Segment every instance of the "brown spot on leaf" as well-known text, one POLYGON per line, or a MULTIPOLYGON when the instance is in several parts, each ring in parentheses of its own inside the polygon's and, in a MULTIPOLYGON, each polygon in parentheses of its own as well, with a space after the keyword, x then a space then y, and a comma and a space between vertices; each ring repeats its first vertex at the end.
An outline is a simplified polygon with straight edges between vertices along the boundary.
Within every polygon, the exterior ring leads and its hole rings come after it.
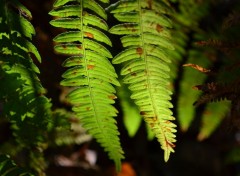
POLYGON ((109 95, 108 98, 113 100, 114 99, 118 98, 114 95, 109 95))
POLYGON ((87 69, 90 70, 91 70, 96 66, 94 65, 87 65, 87 69))
POLYGON ((138 75, 134 72, 130 74, 133 76, 137 76, 138 75))
POLYGON ((136 50, 136 53, 141 56, 143 53, 143 49, 140 47, 139 46, 136 50))
POLYGON ((136 32, 136 29, 132 28, 132 32, 136 32))
POLYGON ((152 9, 152 0, 148 0, 147 2, 148 4, 148 8, 151 9, 152 9))
POLYGON ((86 37, 93 39, 94 39, 94 35, 93 34, 89 32, 86 32, 84 33, 86 37))
POLYGON ((175 146, 176 145, 170 142, 166 141, 166 146, 171 146, 169 147, 174 148, 175 146))
POLYGON ((171 122, 168 120, 165 121, 166 124, 170 124, 171 122))
POLYGON ((89 110, 92 108, 88 107, 86 109, 87 111, 91 111, 89 110))
POLYGON ((155 115, 153 118, 154 123, 156 120, 157 122, 157 117, 155 115))
POLYGON ((161 25, 157 24, 156 27, 156 31, 159 33, 163 31, 163 27, 161 25))
POLYGON ((133 24, 123 24, 123 26, 127 29, 133 31, 131 32, 135 32, 137 29, 136 30, 133 24))
POLYGON ((146 115, 146 114, 143 110, 142 112, 141 110, 140 115, 146 115))
POLYGON ((68 47, 66 45, 62 45, 62 48, 65 49, 68 47))
POLYGON ((81 45, 77 45, 77 49, 78 47, 81 51, 82 47, 81 45))

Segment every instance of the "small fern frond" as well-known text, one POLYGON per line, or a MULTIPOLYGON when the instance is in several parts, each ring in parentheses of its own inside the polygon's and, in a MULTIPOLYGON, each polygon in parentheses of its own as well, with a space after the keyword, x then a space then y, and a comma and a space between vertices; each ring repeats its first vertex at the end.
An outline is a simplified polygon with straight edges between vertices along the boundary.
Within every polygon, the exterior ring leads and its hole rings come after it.
POLYGON ((75 115, 73 112, 69 112, 63 109, 56 109, 53 113, 53 121, 52 125, 49 129, 49 145, 56 146, 70 145, 75 144, 79 145, 89 141, 93 138, 88 134, 86 134, 86 131, 82 126, 79 120, 75 115))
POLYGON ((201 141, 209 137, 217 128, 223 120, 230 108, 231 103, 227 101, 219 103, 208 103, 202 115, 200 131, 197 137, 198 140, 201 141))
POLYGON ((32 56, 41 62, 41 58, 35 46, 31 42, 32 37, 35 33, 34 27, 32 25, 29 21, 32 17, 30 11, 17 0, 11 0, 7 1, 0 1, 0 75, 1 73, 0 84, 1 89, 0 94, 0 98, 3 102, 3 108, 4 116, 8 117, 12 123, 14 123, 16 127, 16 135, 23 145, 29 147, 36 144, 44 138, 44 134, 50 121, 51 111, 51 105, 49 100, 44 95, 46 91, 42 86, 37 75, 39 71, 37 67, 33 62, 32 56), (29 131, 33 131, 30 134, 29 131))
POLYGON ((195 43, 199 46, 215 47, 214 48, 218 49, 224 53, 225 53, 229 55, 229 53, 230 53, 235 49, 239 49, 240 47, 240 42, 236 41, 235 42, 231 41, 226 41, 219 39, 209 39, 205 41, 199 41, 195 43))
POLYGON ((19 175, 24 176, 35 176, 29 172, 25 169, 19 167, 12 161, 8 155, 0 155, 0 175, 9 176, 19 175))
POLYGON ((173 105, 169 102, 171 93, 167 87, 169 83, 169 66, 170 60, 167 52, 174 49, 171 39, 170 29, 172 24, 167 15, 172 13, 171 9, 165 2, 154 0, 149 1, 141 0, 120 0, 108 8, 120 22, 125 22, 114 26, 109 30, 112 34, 124 35, 121 39, 123 45, 126 49, 118 54, 113 60, 114 64, 124 63, 124 66, 121 71, 121 75, 125 75, 123 82, 130 85, 129 88, 132 92, 131 97, 140 108, 140 113, 151 128, 160 143, 165 153, 163 158, 167 161, 171 152, 174 152, 175 132, 176 125, 171 122, 174 118, 170 109, 173 105))
MULTIPOLYGON (((49 13, 52 15, 58 17, 58 18, 50 22, 53 26, 68 29, 68 31, 58 35, 53 40, 58 43, 55 47, 56 52, 70 56, 63 64, 64 67, 70 67, 63 75, 64 80, 60 84, 64 86, 71 86, 76 87, 73 91, 69 93, 67 97, 69 102, 73 105, 73 111, 75 111, 83 126, 102 146, 108 153, 110 159, 114 160, 118 171, 120 168, 120 164, 123 154, 118 135, 120 134, 117 129, 116 122, 113 118, 117 114, 117 110, 112 105, 116 97, 114 94, 116 92, 112 84, 118 86, 120 85, 117 79, 117 74, 108 59, 112 57, 111 53, 105 48, 103 44, 111 46, 112 45, 110 39, 101 31, 108 30, 108 26, 104 20, 107 16, 104 9, 94 0, 57 0, 54 4, 54 9, 49 13)), ((107 2, 106 0, 102 0, 101 2, 107 2)))
POLYGON ((240 20, 240 13, 238 11, 234 11, 230 13, 224 20, 222 24, 222 30, 224 31, 230 28, 235 25, 238 25, 240 20))
POLYGON ((204 103, 210 102, 214 102, 224 100, 224 99, 232 101, 237 100, 237 99, 239 96, 239 91, 240 84, 236 82, 234 82, 230 84, 223 84, 217 83, 211 82, 213 83, 209 83, 202 85, 194 86, 195 89, 203 91, 204 93, 194 104, 197 106, 204 103))

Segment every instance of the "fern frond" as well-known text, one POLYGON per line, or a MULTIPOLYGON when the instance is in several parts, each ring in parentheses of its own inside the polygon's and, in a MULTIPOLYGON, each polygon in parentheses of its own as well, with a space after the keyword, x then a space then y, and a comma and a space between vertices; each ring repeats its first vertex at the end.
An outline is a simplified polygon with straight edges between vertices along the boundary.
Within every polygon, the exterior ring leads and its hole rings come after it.
MULTIPOLYGON (((120 163, 123 156, 123 152, 121 148, 115 119, 112 118, 117 115, 117 110, 112 105, 116 96, 114 95, 116 91, 112 85, 120 86, 114 68, 111 64, 108 59, 112 57, 111 53, 105 48, 103 44, 111 46, 111 40, 101 31, 109 29, 104 19, 108 18, 103 8, 94 0, 57 0, 54 4, 54 9, 49 13, 52 15, 58 17, 58 18, 50 22, 53 26, 68 29, 68 31, 58 35, 54 40, 58 43, 55 47, 55 49, 58 53, 65 54, 70 56, 63 64, 64 67, 70 67, 63 75, 64 80, 60 83, 64 86, 77 86, 73 91, 69 93, 67 97, 69 102, 73 105, 73 111, 75 111, 83 126, 102 146, 108 153, 110 158, 114 161, 118 170, 120 169, 120 163)), ((100 2, 108 2, 103 0, 100 2)))
POLYGON ((238 11, 234 11, 230 13, 224 20, 222 24, 222 30, 224 31, 230 28, 235 25, 238 25, 240 20, 240 13, 238 11))
POLYGON ((207 138, 213 133, 223 120, 229 110, 231 103, 227 101, 219 103, 211 103, 207 104, 206 108, 203 113, 202 115, 200 131, 199 132, 198 137, 197 137, 199 141, 201 141, 207 138))
POLYGON ((35 176, 29 172, 25 169, 19 167, 12 161, 8 155, 0 155, 0 175, 9 176, 19 175, 24 176, 35 176))
POLYGON ((199 26, 199 21, 205 16, 207 12, 206 10, 210 2, 206 1, 199 1, 197 2, 193 0, 189 0, 187 1, 180 1, 174 2, 177 10, 175 12, 174 10, 173 19, 174 23, 173 24, 174 32, 172 32, 172 38, 174 38, 174 45, 175 49, 174 52, 169 53, 172 62, 170 66, 171 70, 171 78, 173 81, 178 76, 182 74, 179 74, 179 69, 183 66, 179 64, 182 64, 188 56, 188 48, 190 44, 191 40, 191 36, 195 31, 199 32, 200 31, 199 26))
MULTIPOLYGON (((185 68, 183 71, 182 81, 180 82, 179 95, 177 104, 178 104, 177 110, 178 114, 178 118, 180 125, 180 126, 183 131, 187 131, 189 127, 195 116, 196 108, 195 106, 192 106, 193 102, 199 97, 200 93, 195 91, 189 91, 190 88, 195 84, 196 84, 196 80, 202 83, 206 79, 207 75, 199 72, 190 68, 185 68)), ((192 63, 196 65, 200 65, 206 68, 211 64, 202 51, 199 51, 195 48, 189 52, 189 57, 187 61, 187 62, 192 63)))
POLYGON ((86 131, 82 126, 79 120, 74 114, 73 112, 69 112, 63 109, 56 109, 53 113, 53 123, 51 127, 49 129, 49 145, 58 146, 77 144, 79 145, 85 142, 91 141, 92 137, 88 134, 86 134, 86 131))
POLYGON ((171 93, 167 87, 169 83, 168 79, 170 70, 168 65, 171 61, 168 57, 168 52, 174 49, 171 39, 169 28, 171 28, 172 24, 166 14, 171 14, 171 9, 165 2, 154 0, 149 1, 139 0, 122 0, 110 6, 109 9, 119 21, 124 23, 113 26, 109 31, 114 34, 120 35, 124 35, 121 39, 123 46, 127 48, 117 55, 113 60, 114 64, 124 63, 124 67, 121 71, 121 75, 125 75, 123 82, 130 85, 129 88, 132 92, 131 97, 139 107, 140 113, 153 131, 165 153, 164 156, 165 161, 167 161, 171 152, 174 152, 175 132, 176 132, 175 127, 176 125, 171 122, 174 118, 170 109, 173 105, 169 102, 171 93))
POLYGON ((42 86, 37 76, 39 72, 38 68, 33 62, 31 55, 33 55, 38 61, 42 60, 35 46, 31 43, 31 39, 35 32, 34 28, 28 19, 32 18, 30 11, 19 2, 16 0, 0 1, 0 75, 1 73, 0 84, 1 89, 0 94, 0 99, 4 102, 3 108, 4 116, 8 117, 12 123, 14 123, 16 127, 17 140, 21 141, 20 143, 28 147, 33 146, 44 139, 44 134, 50 121, 51 111, 51 105, 49 100, 44 95, 46 91, 42 86), (33 131, 30 134, 29 131, 33 131))
POLYGON ((225 53, 228 54, 235 49, 239 49, 240 47, 240 42, 236 41, 235 42, 231 41, 226 41, 219 39, 209 39, 205 41, 199 41, 195 43, 199 46, 205 46, 212 47, 216 48, 225 53))
POLYGON ((203 91, 205 93, 194 103, 196 106, 204 103, 218 101, 226 99, 232 101, 237 100, 237 97, 239 97, 239 91, 240 84, 236 82, 234 82, 230 84, 225 84, 217 83, 211 82, 213 83, 209 83, 202 85, 194 86, 195 89, 203 91))

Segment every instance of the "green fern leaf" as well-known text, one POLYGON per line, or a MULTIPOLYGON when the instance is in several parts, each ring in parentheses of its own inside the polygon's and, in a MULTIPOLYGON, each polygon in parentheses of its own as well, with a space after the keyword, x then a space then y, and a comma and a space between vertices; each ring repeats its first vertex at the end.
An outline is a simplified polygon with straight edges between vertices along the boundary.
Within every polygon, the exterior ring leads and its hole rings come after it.
POLYGON ((125 36, 121 38, 123 44, 126 49, 113 58, 113 63, 115 64, 124 63, 124 67, 121 72, 121 74, 126 76, 122 79, 124 83, 130 84, 129 89, 133 91, 131 97, 140 108, 140 113, 149 125, 160 143, 162 148, 165 152, 164 156, 164 160, 167 161, 171 152, 174 152, 173 148, 175 140, 176 125, 171 122, 174 118, 170 109, 173 105, 169 102, 171 99, 171 91, 168 90, 169 79, 169 63, 168 52, 174 49, 171 39, 170 30, 172 23, 166 15, 171 13, 171 8, 163 2, 155 0, 150 1, 138 0, 125 0, 123 1, 119 1, 108 8, 120 22, 126 22, 112 27, 109 31, 114 34, 125 36))
MULTIPOLYGON (((117 79, 117 75, 113 67, 108 58, 112 58, 111 54, 103 44, 112 45, 110 39, 101 30, 108 30, 108 26, 104 20, 107 16, 103 8, 96 2, 92 0, 57 0, 54 5, 55 8, 50 12, 51 15, 59 17, 58 18, 50 22, 53 26, 68 29, 70 30, 58 35, 54 40, 59 44, 55 46, 55 51, 62 54, 71 55, 63 64, 64 67, 71 67, 62 75, 64 79, 60 84, 64 86, 77 86, 74 90, 67 95, 68 102, 73 105, 73 109, 79 118, 82 125, 101 145, 115 163, 118 171, 120 168, 120 164, 123 154, 118 135, 119 135, 116 124, 116 120, 112 118, 117 115, 118 111, 112 106, 116 97, 114 94, 116 92, 112 84, 118 86, 120 85, 117 79), (98 13, 99 17, 94 15, 98 13)), ((108 1, 100 1, 104 3, 108 1)))

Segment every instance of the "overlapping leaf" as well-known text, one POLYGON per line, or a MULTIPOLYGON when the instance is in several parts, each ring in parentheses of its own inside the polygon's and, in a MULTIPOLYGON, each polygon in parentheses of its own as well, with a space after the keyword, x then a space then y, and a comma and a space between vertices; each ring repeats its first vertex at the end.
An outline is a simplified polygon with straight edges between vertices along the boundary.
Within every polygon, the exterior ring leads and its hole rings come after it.
POLYGON ((38 61, 42 60, 35 46, 30 41, 35 32, 34 28, 29 21, 32 17, 29 10, 16 0, 11 0, 9 1, 0 1, 0 76, 0 85, 1 89, 0 94, 0 98, 3 103, 3 114, 9 118, 11 122, 16 124, 16 128, 15 132, 22 145, 29 147, 36 144, 44 138, 44 133, 50 120, 50 109, 51 105, 48 99, 44 96, 45 92, 37 76, 39 72, 38 68, 33 62, 31 55, 33 55, 38 61))
POLYGON ((110 6, 109 9, 120 22, 125 22, 114 26, 110 30, 111 33, 119 35, 124 35, 121 39, 123 46, 126 47, 124 51, 120 52, 113 60, 114 64, 124 63, 124 66, 121 71, 121 75, 125 75, 123 82, 130 85, 129 88, 132 92, 131 97, 139 107, 140 113, 153 131, 158 139, 162 148, 165 152, 164 159, 167 161, 171 152, 174 152, 173 148, 175 140, 175 125, 171 121, 175 119, 172 116, 172 111, 168 108, 172 108, 171 99, 171 92, 168 88, 169 84, 169 66, 170 60, 168 56, 168 52, 174 49, 171 39, 170 29, 172 24, 167 15, 171 14, 171 9, 167 4, 162 1, 153 0, 149 1, 141 0, 121 0, 110 6))
MULTIPOLYGON (((200 92, 192 90, 193 91, 189 91, 194 85, 198 84, 197 82, 201 83, 204 82, 207 76, 206 75, 195 70, 191 68, 185 68, 183 71, 182 81, 180 83, 179 94, 177 112, 178 110, 178 119, 180 126, 183 131, 187 131, 189 127, 194 119, 196 111, 196 106, 193 106, 194 101, 199 97, 200 93, 200 92)), ((203 67, 207 68, 210 64, 209 60, 207 60, 206 56, 200 51, 195 50, 191 50, 189 54, 189 57, 187 61, 188 63, 192 63, 203 66, 203 67)))
MULTIPOLYGON (((203 82, 207 76, 196 73, 192 70, 182 67, 182 64, 186 62, 189 63, 196 63, 205 66, 207 66, 209 63, 201 52, 203 51, 197 52, 198 48, 190 49, 192 46, 191 36, 195 33, 200 31, 198 22, 205 16, 207 12, 206 10, 209 4, 208 1, 201 2, 197 2, 193 0, 186 1, 179 1, 178 7, 179 9, 174 14, 174 34, 173 32, 174 44, 175 50, 169 54, 171 58, 172 64, 170 65, 171 71, 171 80, 181 79, 178 86, 172 88, 180 88, 176 90, 178 95, 177 100, 177 118, 179 122, 180 127, 182 131, 186 131, 194 118, 196 108, 192 105, 195 100, 194 97, 197 98, 199 93, 193 91, 189 91, 196 81, 203 82), (178 73, 183 69, 182 73, 178 73)), ((196 38, 196 36, 193 37, 196 38)))
MULTIPOLYGON (((68 29, 66 32, 62 33, 55 37, 54 41, 58 43, 55 47, 55 50, 59 53, 71 56, 63 63, 63 67, 70 67, 63 75, 64 80, 60 84, 64 86, 72 86, 76 87, 73 91, 69 93, 67 97, 69 102, 73 105, 73 111, 75 111, 81 122, 88 131, 102 146, 108 153, 110 158, 114 160, 118 170, 120 169, 120 162, 123 157, 123 152, 121 148, 115 119, 112 118, 117 115, 117 110, 112 105, 116 96, 114 87, 111 85, 119 85, 115 71, 108 59, 112 57, 110 52, 106 48, 104 44, 111 46, 111 42, 107 36, 102 31, 107 30, 108 26, 104 20, 107 16, 104 9, 94 0, 57 0, 54 4, 54 9, 49 13, 52 15, 58 17, 58 18, 50 22, 53 26, 68 29)), ((108 1, 102 0, 105 4, 108 1)))

